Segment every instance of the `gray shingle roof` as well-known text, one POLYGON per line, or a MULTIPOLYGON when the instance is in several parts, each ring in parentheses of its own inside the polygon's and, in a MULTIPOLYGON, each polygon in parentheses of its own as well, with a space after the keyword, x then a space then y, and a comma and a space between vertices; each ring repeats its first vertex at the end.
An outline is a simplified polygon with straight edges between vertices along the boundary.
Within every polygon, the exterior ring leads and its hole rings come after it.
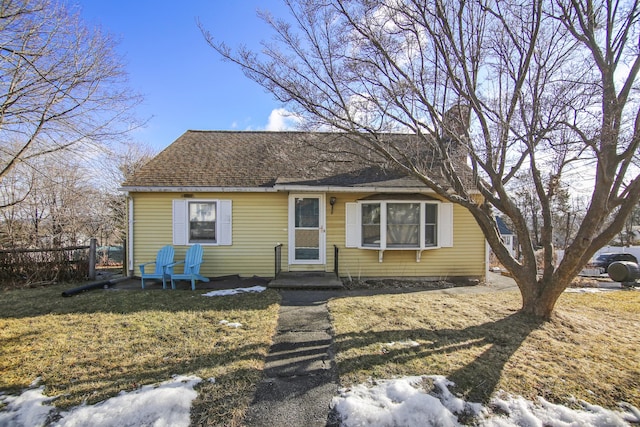
MULTIPOLYGON (((223 131, 187 131, 141 169, 138 173, 123 184, 123 188, 144 187, 267 187, 286 184, 291 185, 358 187, 368 185, 383 187, 415 187, 424 186, 419 181, 408 177, 373 154, 359 146, 349 135, 336 133, 223 131)), ((408 151, 419 150, 420 143, 413 135, 401 134, 388 134, 384 136, 406 145, 408 151)))

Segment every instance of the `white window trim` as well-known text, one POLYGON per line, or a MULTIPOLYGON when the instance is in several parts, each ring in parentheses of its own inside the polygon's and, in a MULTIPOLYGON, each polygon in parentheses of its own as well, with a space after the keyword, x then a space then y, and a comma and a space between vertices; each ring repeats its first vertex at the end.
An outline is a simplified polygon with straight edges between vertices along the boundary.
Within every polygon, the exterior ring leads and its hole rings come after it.
POLYGON ((223 246, 232 244, 232 200, 210 199, 190 199, 174 199, 172 204, 173 210, 172 220, 173 234, 173 245, 180 246, 190 246, 197 243, 203 246, 223 246), (190 202, 201 203, 215 203, 216 209, 216 242, 189 242, 189 236, 188 207, 190 202))
POLYGON ((288 218, 288 261, 290 265, 326 265, 326 218, 325 193, 289 193, 288 218), (295 200, 298 198, 313 198, 315 197, 319 198, 319 225, 318 229, 319 235, 319 260, 295 260, 295 200))
POLYGON ((416 262, 420 262, 422 252, 426 250, 434 250, 453 246, 453 204, 439 201, 410 200, 390 199, 380 200, 361 200, 346 204, 346 238, 345 247, 367 250, 377 250, 379 254, 379 262, 383 262, 383 255, 385 251, 390 250, 416 251, 416 262), (416 247, 386 247, 386 207, 387 203, 420 203, 420 209, 420 245, 416 247), (362 204, 381 204, 380 217, 380 246, 363 246, 362 241, 362 204), (427 204, 433 204, 438 206, 436 231, 437 235, 437 245, 425 245, 425 219, 426 211, 423 205, 427 204))

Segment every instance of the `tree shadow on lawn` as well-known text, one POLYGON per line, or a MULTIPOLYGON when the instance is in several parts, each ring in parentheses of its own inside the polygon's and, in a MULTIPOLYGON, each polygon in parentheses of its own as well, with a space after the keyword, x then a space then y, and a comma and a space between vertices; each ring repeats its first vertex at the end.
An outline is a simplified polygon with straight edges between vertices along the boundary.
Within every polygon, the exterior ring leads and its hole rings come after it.
POLYGON ((459 329, 417 329, 347 334, 335 337, 338 355, 352 348, 382 345, 382 351, 375 353, 338 361, 338 369, 341 377, 359 371, 374 371, 378 369, 385 369, 383 365, 399 365, 390 367, 401 375, 443 375, 456 384, 453 389, 467 399, 476 402, 487 403, 495 391, 505 365, 531 333, 539 328, 542 323, 520 313, 515 313, 496 321, 471 326, 459 329), (405 364, 410 364, 419 359, 426 359, 424 365, 437 372, 406 372, 405 364), (409 340, 428 342, 417 347, 384 346, 380 343, 400 342, 409 340))
MULTIPOLYGON (((68 324, 69 333, 66 339, 72 347, 96 333, 97 351, 93 353, 89 351, 60 353, 52 349, 49 363, 41 363, 27 370, 17 364, 15 375, 24 377, 19 389, 5 384, 5 391, 15 395, 40 373, 47 396, 60 396, 53 403, 63 409, 85 402, 92 404, 116 395, 121 391, 134 391, 140 386, 169 380, 173 375, 200 375, 204 381, 198 386, 199 396, 194 404, 201 418, 223 420, 212 423, 216 425, 232 423, 226 417, 237 417, 235 406, 250 400, 262 376, 262 367, 270 342, 245 341, 235 345, 229 334, 241 333, 223 326, 217 326, 220 319, 239 320, 244 323, 247 318, 257 321, 264 316, 260 312, 278 304, 280 297, 276 291, 220 297, 202 297, 200 293, 165 291, 152 292, 138 291, 127 292, 95 291, 68 298, 60 296, 60 286, 50 289, 33 289, 24 291, 12 291, 0 296, 0 323, 4 320, 16 326, 16 332, 0 339, 1 348, 5 348, 5 344, 34 346, 44 339, 40 334, 43 329, 63 327, 59 323, 68 324), (167 341, 180 336, 181 324, 172 324, 171 314, 186 313, 185 323, 199 319, 212 325, 221 336, 197 334, 185 338, 188 351, 181 352, 181 340, 167 341), (158 345, 167 347, 156 356, 146 356, 143 346, 155 344, 135 341, 119 346, 116 354, 113 344, 102 348, 98 339, 112 341, 126 338, 127 334, 148 333, 158 345), (226 402, 230 414, 215 415, 211 412, 221 411, 196 402, 212 400, 226 402), (124 336, 109 336, 99 326, 98 322, 107 322, 124 336), (205 340, 209 347, 217 339, 215 349, 194 350, 193 340, 205 340), (61 363, 68 365, 59 372, 55 367, 61 363), (207 382, 209 376, 217 377, 215 383, 207 382), (165 312, 166 329, 160 321, 165 312), (102 314, 115 314, 119 316, 107 316, 103 318, 102 314), (202 393, 214 393, 211 397, 202 393), (151 319, 149 324, 143 319, 151 319)), ((56 338, 66 334, 55 329, 56 338)), ((255 334, 256 328, 250 326, 251 333, 255 334)), ((156 352, 155 346, 149 352, 156 352)))
MULTIPOLYGON (((256 368, 242 367, 211 378, 204 378, 194 389, 199 393, 192 404, 191 417, 194 425, 233 425, 242 418, 263 375, 263 371, 256 368)), ((77 388, 73 393, 61 395, 54 400, 56 411, 65 411, 77 406, 78 399, 82 398, 82 404, 95 404, 120 394, 120 392, 134 392, 145 384, 156 384, 170 379, 175 375, 193 375, 193 369, 190 364, 199 364, 204 369, 224 364, 220 357, 216 356, 210 360, 195 360, 186 363, 174 364, 169 363, 160 368, 156 366, 149 366, 144 374, 138 375, 119 373, 113 373, 109 377, 92 380, 86 380, 84 384, 73 384, 77 388), (96 381, 104 386, 96 388, 96 381), (66 402, 74 402, 71 406, 66 402)), ((264 357, 257 352, 253 354, 252 349, 259 350, 258 346, 248 346, 240 350, 243 356, 239 359, 259 358, 264 357)), ((59 420, 59 416, 54 415, 50 421, 59 420)), ((203 355, 197 359, 206 359, 207 355, 203 355)), ((61 393, 68 391, 62 388, 61 393)))
POLYGON ((216 297, 208 297, 202 296, 207 290, 197 290, 193 292, 181 292, 170 290, 151 291, 137 290, 132 291, 102 290, 95 290, 70 297, 62 297, 61 292, 69 286, 57 285, 45 288, 16 290, 0 293, 0 318, 24 318, 50 314, 75 314, 108 313, 127 314, 152 310, 164 310, 172 312, 207 310, 225 311, 238 309, 247 310, 261 310, 280 300, 276 291, 268 290, 259 294, 253 293, 247 293, 230 296, 216 297))
POLYGON ((174 361, 165 356, 162 361, 151 360, 141 363, 133 361, 121 360, 111 370, 107 371, 96 365, 96 360, 77 361, 73 364, 83 373, 82 378, 73 378, 70 383, 67 378, 56 378, 55 373, 46 373, 42 379, 47 389, 47 393, 60 396, 61 401, 75 401, 79 399, 93 405, 115 391, 133 391, 146 384, 153 384, 168 380, 174 376, 185 375, 192 375, 198 371, 204 371, 219 367, 230 366, 236 363, 242 364, 246 361, 264 359, 267 346, 260 344, 250 344, 222 352, 210 352, 184 357, 176 357, 174 361), (71 391, 66 387, 72 387, 71 391))

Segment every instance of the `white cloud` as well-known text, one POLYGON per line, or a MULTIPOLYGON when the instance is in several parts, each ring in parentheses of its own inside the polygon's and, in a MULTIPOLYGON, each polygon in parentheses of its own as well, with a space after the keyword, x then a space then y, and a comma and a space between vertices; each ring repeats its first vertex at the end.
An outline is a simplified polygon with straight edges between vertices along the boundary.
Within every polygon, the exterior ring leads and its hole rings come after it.
POLYGON ((295 128, 302 122, 302 118, 294 113, 290 112, 283 108, 279 108, 271 111, 265 130, 270 131, 282 131, 291 130, 295 128))

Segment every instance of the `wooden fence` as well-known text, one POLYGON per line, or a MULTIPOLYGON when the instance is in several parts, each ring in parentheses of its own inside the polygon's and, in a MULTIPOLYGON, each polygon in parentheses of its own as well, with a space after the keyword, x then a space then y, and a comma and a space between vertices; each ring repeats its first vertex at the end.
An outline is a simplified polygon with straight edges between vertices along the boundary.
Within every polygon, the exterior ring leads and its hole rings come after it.
POLYGON ((65 281, 93 280, 96 276, 96 239, 91 239, 89 246, 79 246, 59 248, 25 249, 18 249, 0 250, 0 283, 5 287, 24 287, 49 284, 65 281))

